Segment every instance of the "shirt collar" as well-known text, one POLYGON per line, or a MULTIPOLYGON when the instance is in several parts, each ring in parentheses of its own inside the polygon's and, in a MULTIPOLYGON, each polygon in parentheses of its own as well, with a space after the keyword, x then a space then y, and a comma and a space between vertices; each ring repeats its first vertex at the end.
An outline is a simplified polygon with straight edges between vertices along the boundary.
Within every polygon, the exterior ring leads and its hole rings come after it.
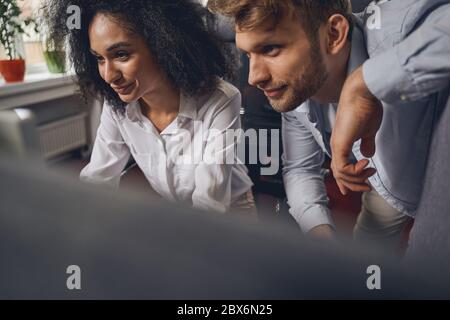
POLYGON ((355 22, 352 34, 351 47, 351 51, 347 68, 347 76, 351 74, 353 71, 359 67, 369 58, 365 44, 365 40, 364 38, 362 21, 358 17, 354 15, 354 22, 355 22))
MULTIPOLYGON (((179 119, 183 118, 187 118, 195 120, 197 116, 197 100, 195 97, 189 96, 182 92, 180 94, 180 108, 178 116, 179 119)), ((141 120, 140 113, 138 109, 140 105, 138 101, 134 101, 126 106, 126 117, 132 122, 137 122, 141 120)))
POLYGON ((139 113, 138 108, 140 108, 140 105, 138 101, 135 101, 130 103, 126 106, 125 113, 126 117, 132 122, 136 122, 140 121, 139 113))
POLYGON ((195 98, 197 97, 189 96, 181 91, 180 96, 180 108, 178 116, 188 118, 192 120, 195 120, 197 116, 197 111, 198 105, 197 107, 198 100, 195 98))

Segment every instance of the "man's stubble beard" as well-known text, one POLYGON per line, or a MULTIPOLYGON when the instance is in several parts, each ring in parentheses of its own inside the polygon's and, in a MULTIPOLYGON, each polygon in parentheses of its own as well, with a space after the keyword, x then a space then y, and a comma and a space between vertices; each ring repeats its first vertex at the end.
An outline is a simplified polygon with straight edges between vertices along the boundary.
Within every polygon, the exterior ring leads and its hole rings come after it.
POLYGON ((275 111, 282 113, 292 111, 314 95, 324 84, 328 78, 328 73, 326 69, 320 49, 320 45, 318 39, 311 39, 310 60, 310 64, 306 67, 305 71, 296 82, 296 85, 288 85, 287 91, 281 99, 269 99, 269 101, 275 111))

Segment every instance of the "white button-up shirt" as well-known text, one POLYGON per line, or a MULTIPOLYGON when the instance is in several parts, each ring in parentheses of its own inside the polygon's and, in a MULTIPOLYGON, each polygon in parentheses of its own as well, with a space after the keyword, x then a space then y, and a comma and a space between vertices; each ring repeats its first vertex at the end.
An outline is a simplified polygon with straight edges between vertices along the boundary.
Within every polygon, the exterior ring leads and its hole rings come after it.
POLYGON ((246 167, 234 155, 234 161, 211 161, 212 157, 218 156, 229 157, 229 152, 236 150, 237 139, 224 139, 228 132, 241 128, 240 117, 241 95, 235 87, 220 79, 218 87, 213 93, 198 97, 189 97, 181 93, 179 114, 169 126, 159 133, 149 119, 142 114, 139 102, 130 103, 127 107, 124 115, 116 114, 110 105, 105 103, 90 162, 81 172, 80 177, 83 181, 118 186, 121 174, 131 154, 155 191, 170 201, 185 202, 199 209, 226 212, 237 199, 250 190, 252 183, 248 176, 246 167), (227 144, 218 144, 219 140, 227 144))

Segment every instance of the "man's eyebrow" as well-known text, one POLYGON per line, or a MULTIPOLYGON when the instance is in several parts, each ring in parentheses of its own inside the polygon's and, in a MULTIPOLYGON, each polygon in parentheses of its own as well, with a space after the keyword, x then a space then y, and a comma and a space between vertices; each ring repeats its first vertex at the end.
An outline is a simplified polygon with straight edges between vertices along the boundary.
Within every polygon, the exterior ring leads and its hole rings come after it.
POLYGON ((255 52, 259 52, 261 50, 265 47, 273 45, 277 45, 281 44, 281 40, 271 35, 265 35, 267 36, 263 36, 259 39, 253 43, 251 43, 251 46, 247 47, 246 50, 239 48, 243 53, 255 52))

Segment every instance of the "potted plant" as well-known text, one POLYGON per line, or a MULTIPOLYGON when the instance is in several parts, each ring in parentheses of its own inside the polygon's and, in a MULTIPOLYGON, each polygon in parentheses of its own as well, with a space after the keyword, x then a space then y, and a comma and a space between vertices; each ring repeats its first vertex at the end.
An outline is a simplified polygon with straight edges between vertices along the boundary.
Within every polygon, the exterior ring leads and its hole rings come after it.
POLYGON ((66 54, 64 49, 64 45, 57 41, 48 39, 44 39, 44 49, 43 53, 48 69, 50 73, 64 73, 66 69, 66 54))
POLYGON ((51 24, 52 6, 53 6, 51 1, 44 1, 40 8, 38 21, 43 49, 43 53, 48 69, 50 73, 64 73, 66 70, 66 61, 65 42, 65 38, 59 34, 53 34, 50 32, 51 28, 51 24))
POLYGON ((18 5, 16 0, 0 0, 0 45, 2 45, 8 58, 7 60, 0 60, 0 72, 3 76, 6 82, 12 82, 23 81, 25 73, 25 62, 21 55, 18 52, 16 42, 18 37, 26 33, 23 28, 33 23, 37 33, 37 26, 32 18, 21 19, 21 10, 18 5))

